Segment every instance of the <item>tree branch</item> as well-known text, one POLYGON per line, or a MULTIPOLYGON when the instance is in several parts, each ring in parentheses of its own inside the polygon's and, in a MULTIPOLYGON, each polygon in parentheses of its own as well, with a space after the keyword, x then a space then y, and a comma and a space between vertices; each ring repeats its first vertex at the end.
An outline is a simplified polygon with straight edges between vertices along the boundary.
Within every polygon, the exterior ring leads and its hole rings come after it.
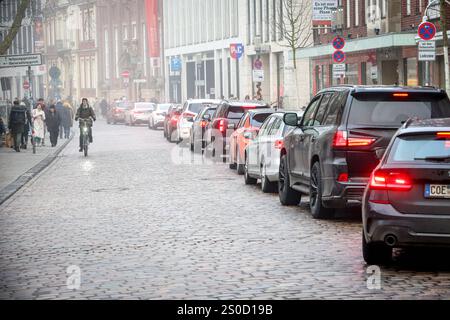
POLYGON ((27 9, 30 3, 30 0, 22 0, 18 9, 12 25, 7 35, 4 40, 0 45, 0 55, 5 55, 10 47, 17 34, 21 27, 22 21, 25 15, 27 9))

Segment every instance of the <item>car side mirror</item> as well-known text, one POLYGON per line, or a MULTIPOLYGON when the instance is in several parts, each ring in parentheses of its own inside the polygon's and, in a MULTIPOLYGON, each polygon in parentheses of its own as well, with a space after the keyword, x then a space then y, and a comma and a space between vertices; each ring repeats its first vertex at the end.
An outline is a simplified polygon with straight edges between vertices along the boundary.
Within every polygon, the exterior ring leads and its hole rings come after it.
POLYGON ((295 113, 286 113, 285 115, 284 113, 283 119, 284 123, 289 126, 298 127, 299 125, 299 118, 297 114, 295 113))
POLYGON ((245 139, 250 139, 250 140, 254 139, 255 135, 254 133, 250 132, 245 132, 243 136, 245 139))

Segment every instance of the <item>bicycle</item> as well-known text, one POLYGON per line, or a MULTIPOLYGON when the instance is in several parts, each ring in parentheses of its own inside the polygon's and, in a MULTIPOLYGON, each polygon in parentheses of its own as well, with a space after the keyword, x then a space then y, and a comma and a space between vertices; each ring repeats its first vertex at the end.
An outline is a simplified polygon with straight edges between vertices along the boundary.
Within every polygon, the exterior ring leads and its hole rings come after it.
POLYGON ((90 128, 92 125, 92 120, 90 119, 80 119, 80 124, 82 136, 82 147, 84 154, 85 157, 89 156, 88 155, 88 149, 90 141, 89 138, 89 134, 90 128))

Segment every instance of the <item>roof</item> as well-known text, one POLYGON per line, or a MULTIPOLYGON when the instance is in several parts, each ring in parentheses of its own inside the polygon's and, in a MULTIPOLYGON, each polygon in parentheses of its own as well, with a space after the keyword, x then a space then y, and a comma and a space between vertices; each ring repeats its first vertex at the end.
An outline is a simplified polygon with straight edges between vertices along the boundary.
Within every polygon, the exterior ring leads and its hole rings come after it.
POLYGON ((267 106, 267 103, 259 101, 227 101, 227 104, 231 106, 245 106, 249 107, 254 106, 267 106))
POLYGON ((248 109, 246 112, 253 114, 258 114, 271 113, 275 113, 275 109, 269 108, 258 108, 256 109, 248 109))
POLYGON ((357 93, 372 92, 370 93, 385 92, 390 93, 399 92, 399 93, 403 92, 414 93, 412 92, 420 93, 424 92, 431 93, 444 93, 444 90, 438 88, 432 87, 415 87, 399 86, 377 85, 342 85, 338 86, 335 86, 321 90, 319 93, 330 91, 336 91, 345 89, 349 89, 353 90, 353 92, 357 93))
POLYGON ((398 131, 397 135, 401 135, 417 133, 423 133, 441 131, 446 131, 450 132, 450 118, 440 118, 423 120, 410 118, 412 119, 407 120, 403 126, 398 131))
POLYGON ((190 99, 186 102, 190 103, 194 103, 209 104, 220 104, 221 100, 217 99, 190 99))

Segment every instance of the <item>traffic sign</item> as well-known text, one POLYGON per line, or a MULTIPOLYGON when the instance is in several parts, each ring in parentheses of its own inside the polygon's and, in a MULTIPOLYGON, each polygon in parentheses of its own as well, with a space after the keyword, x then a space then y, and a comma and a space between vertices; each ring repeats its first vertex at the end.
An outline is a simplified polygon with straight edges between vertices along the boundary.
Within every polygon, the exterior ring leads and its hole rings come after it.
POLYGON ((340 36, 336 36, 333 40, 332 43, 333 47, 337 50, 342 50, 345 46, 345 40, 344 38, 340 36))
POLYGON ((419 61, 435 61, 436 59, 436 52, 434 51, 419 51, 418 58, 419 61))
POLYGON ((256 69, 254 69, 253 72, 253 82, 263 82, 264 80, 264 70, 256 69))
POLYGON ((260 60, 259 58, 255 60, 253 65, 254 69, 259 70, 261 70, 263 66, 263 64, 261 60, 261 58, 260 60))
POLYGON ((14 55, 0 56, 0 68, 5 67, 14 67, 31 66, 35 66, 42 65, 42 55, 40 54, 27 54, 25 55, 14 55))
POLYGON ((346 73, 346 64, 333 64, 333 78, 338 78, 345 77, 346 73))
POLYGON ((418 48, 419 46, 418 59, 420 61, 435 61, 436 59, 436 42, 434 41, 419 41, 419 43, 418 48))
POLYGON ((129 78, 130 74, 129 71, 126 70, 122 72, 121 75, 123 78, 129 78))
POLYGON ((181 59, 177 57, 172 57, 171 60, 171 71, 174 72, 181 71, 182 66, 181 59))
POLYGON ((230 54, 233 59, 235 59, 239 60, 242 56, 244 52, 244 47, 242 43, 232 43, 234 44, 230 44, 230 54))
POLYGON ((23 89, 28 90, 30 87, 30 85, 28 81, 26 79, 23 83, 23 89))
POLYGON ((432 39, 433 39, 436 34, 436 27, 433 23, 429 22, 424 22, 420 24, 418 30, 418 36, 423 40, 428 41, 432 39))
POLYGON ((333 54, 333 61, 336 63, 342 63, 344 62, 346 57, 344 52, 340 50, 336 50, 333 54))

